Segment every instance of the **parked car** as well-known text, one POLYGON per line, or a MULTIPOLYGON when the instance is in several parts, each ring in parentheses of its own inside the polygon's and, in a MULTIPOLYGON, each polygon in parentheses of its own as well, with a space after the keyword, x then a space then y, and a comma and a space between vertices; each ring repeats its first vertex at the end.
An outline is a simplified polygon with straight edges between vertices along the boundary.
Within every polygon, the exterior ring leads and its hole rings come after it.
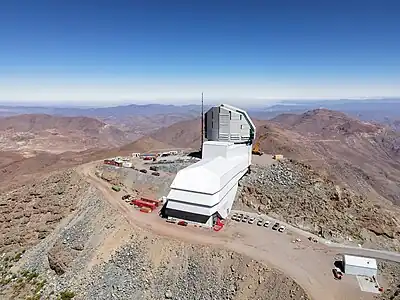
POLYGON ((242 220, 242 222, 247 222, 249 218, 249 216, 247 215, 245 215, 242 220))
POLYGON ((174 218, 168 218, 166 221, 166 222, 171 223, 176 223, 177 220, 174 218))
POLYGON ((248 222, 249 224, 253 224, 255 222, 255 218, 253 217, 251 217, 248 222))
POLYGON ((231 218, 233 220, 237 220, 235 219, 239 216, 237 214, 233 214, 231 218))
POLYGON ((262 226, 264 222, 261 218, 260 220, 257 221, 257 226, 262 226))
POLYGON ((140 169, 140 172, 143 173, 147 173, 147 170, 145 169, 140 169))
POLYGON ((274 224, 272 228, 274 230, 278 230, 278 229, 280 225, 278 222, 274 224))
POLYGON ((337 272, 340 276, 343 276, 342 270, 340 268, 336 267, 335 268, 337 272))
POLYGON ((186 226, 189 224, 185 221, 182 220, 178 222, 178 225, 182 226, 186 226))
POLYGON ((267 222, 266 220, 263 226, 265 227, 269 227, 270 223, 271 222, 267 220, 267 222))
POLYGON ((342 275, 339 274, 336 268, 333 268, 332 271, 335 279, 337 280, 341 280, 342 276, 342 275))
POLYGON ((122 200, 126 200, 130 198, 131 197, 128 193, 127 195, 122 196, 122 200))
POLYGON ((241 220, 242 222, 243 216, 244 218, 243 214, 239 214, 236 219, 236 221, 240 222, 241 220))
POLYGON ((150 166, 149 170, 150 169, 152 171, 158 171, 158 167, 156 166, 150 166))
POLYGON ((280 226, 278 230, 279 232, 283 232, 285 230, 285 226, 280 226))
POLYGON ((151 174, 155 176, 160 176, 160 173, 158 172, 152 172, 151 174))

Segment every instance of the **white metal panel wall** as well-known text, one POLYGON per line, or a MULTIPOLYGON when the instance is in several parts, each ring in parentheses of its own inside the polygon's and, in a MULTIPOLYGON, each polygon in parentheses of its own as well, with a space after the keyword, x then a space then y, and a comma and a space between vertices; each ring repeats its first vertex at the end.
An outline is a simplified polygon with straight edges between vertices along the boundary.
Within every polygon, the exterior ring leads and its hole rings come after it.
POLYGON ((211 159, 216 157, 221 156, 225 158, 227 157, 228 147, 228 145, 224 143, 220 144, 206 142, 204 143, 203 144, 202 159, 211 159))
POLYGON ((219 107, 214 107, 212 108, 206 112, 205 116, 206 128, 205 136, 208 140, 213 141, 218 141, 219 139, 219 107))
POLYGON ((345 274, 350 275, 369 276, 367 277, 377 276, 377 270, 372 268, 368 268, 357 266, 349 265, 345 265, 345 274))
POLYGON ((213 141, 217 141, 242 142, 246 142, 250 140, 250 133, 251 127, 248 121, 243 113, 226 107, 212 107, 205 115, 206 129, 206 139, 213 141))

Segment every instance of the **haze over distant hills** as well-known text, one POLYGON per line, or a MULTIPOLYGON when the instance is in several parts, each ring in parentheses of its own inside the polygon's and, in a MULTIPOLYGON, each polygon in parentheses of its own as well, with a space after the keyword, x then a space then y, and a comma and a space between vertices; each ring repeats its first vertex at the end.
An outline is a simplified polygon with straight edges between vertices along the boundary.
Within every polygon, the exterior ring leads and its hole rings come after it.
MULTIPOLYGON (((68 116, 85 116, 98 118, 113 125, 121 124, 129 126, 132 125, 138 125, 137 122, 133 122, 134 117, 151 118, 158 115, 158 119, 164 119, 158 122, 162 126, 168 126, 176 122, 190 119, 199 116, 202 107, 198 104, 185 105, 147 104, 143 105, 131 104, 111 107, 83 108, 69 107, 56 107, 0 105, 0 116, 7 116, 19 114, 46 114, 68 116), (165 119, 166 114, 169 119, 165 119)), ((400 106, 400 99, 385 99, 364 99, 356 100, 352 99, 334 100, 295 100, 281 101, 277 104, 268 106, 261 103, 259 108, 247 108, 245 103, 242 105, 236 105, 247 110, 254 118, 263 119, 269 119, 286 112, 297 113, 303 113, 309 110, 320 108, 324 108, 343 112, 362 120, 382 122, 386 124, 392 124, 393 121, 399 119, 400 106)), ((144 124, 145 120, 141 120, 139 124, 144 124)), ((205 105, 205 111, 210 106, 205 105)))

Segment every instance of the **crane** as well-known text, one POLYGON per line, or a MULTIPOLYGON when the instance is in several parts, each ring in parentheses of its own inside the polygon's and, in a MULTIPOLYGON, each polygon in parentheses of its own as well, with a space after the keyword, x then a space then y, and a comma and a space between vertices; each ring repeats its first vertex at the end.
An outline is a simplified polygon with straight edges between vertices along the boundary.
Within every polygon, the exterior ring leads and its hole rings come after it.
POLYGON ((264 154, 265 153, 261 151, 260 148, 260 140, 258 140, 254 145, 253 149, 252 150, 252 154, 254 155, 258 155, 260 156, 264 154))

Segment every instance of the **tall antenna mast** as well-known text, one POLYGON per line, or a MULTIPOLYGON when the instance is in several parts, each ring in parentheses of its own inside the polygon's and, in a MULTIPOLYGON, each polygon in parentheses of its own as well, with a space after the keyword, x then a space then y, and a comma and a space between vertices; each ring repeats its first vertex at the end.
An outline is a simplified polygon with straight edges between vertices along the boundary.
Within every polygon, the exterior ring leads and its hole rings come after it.
POLYGON ((204 102, 203 93, 202 91, 201 104, 201 145, 200 149, 202 150, 202 148, 204 140, 204 102))

